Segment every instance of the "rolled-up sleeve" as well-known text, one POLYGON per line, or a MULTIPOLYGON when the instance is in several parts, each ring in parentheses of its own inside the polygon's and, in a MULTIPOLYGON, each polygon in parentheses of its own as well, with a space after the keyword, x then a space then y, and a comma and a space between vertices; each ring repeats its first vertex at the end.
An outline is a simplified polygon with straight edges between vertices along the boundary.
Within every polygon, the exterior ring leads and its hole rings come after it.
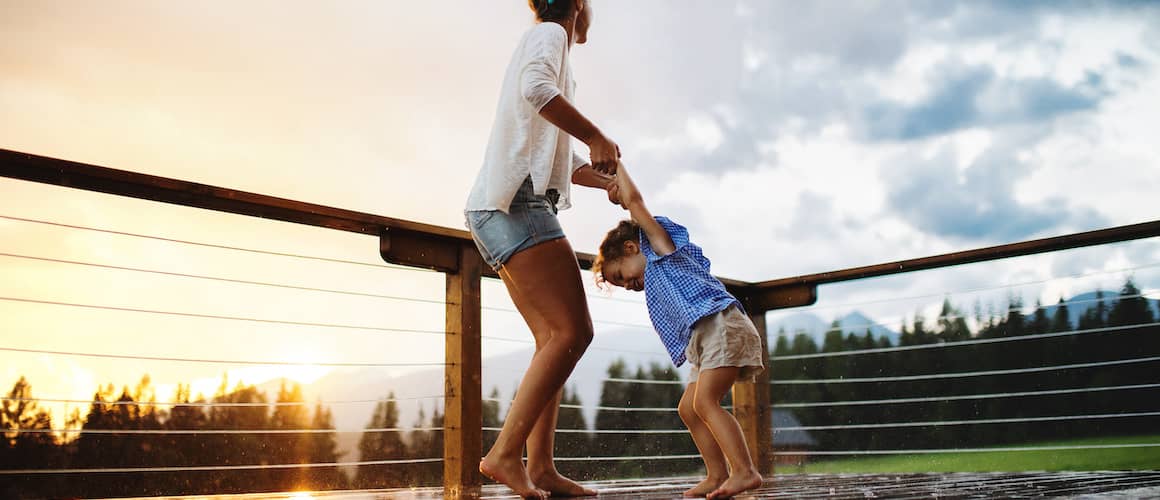
POLYGON ((581 156, 573 150, 572 155, 572 169, 571 169, 573 173, 578 170, 584 166, 589 164, 589 161, 581 156))
POLYGON ((558 84, 562 70, 563 55, 567 41, 564 29, 554 26, 539 26, 532 34, 527 44, 520 80, 520 87, 523 98, 538 112, 551 100, 562 93, 558 84))

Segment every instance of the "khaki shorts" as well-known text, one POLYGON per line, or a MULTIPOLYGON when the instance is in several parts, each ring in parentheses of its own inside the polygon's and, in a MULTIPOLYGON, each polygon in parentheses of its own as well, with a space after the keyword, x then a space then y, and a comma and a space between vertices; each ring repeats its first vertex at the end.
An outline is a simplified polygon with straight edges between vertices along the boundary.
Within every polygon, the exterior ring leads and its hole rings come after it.
POLYGON ((734 305, 722 311, 705 317, 693 324, 691 341, 686 351, 687 360, 691 363, 690 382, 696 382, 700 370, 705 370, 724 367, 740 367, 737 381, 754 381, 764 368, 765 355, 759 334, 749 317, 734 305))

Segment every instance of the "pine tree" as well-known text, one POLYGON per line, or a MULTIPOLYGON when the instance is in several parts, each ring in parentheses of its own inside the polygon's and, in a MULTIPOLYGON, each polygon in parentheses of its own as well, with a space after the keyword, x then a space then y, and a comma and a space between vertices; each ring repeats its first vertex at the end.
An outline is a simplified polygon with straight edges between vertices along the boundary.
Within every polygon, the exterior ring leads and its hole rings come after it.
MULTIPOLYGON (((0 406, 0 428, 3 432, 3 443, 0 447, 0 468, 9 469, 62 468, 64 457, 53 434, 46 432, 52 428, 51 415, 47 410, 39 407, 32 393, 32 385, 25 377, 21 376, 0 406)), ((12 487, 30 496, 50 496, 55 481, 51 478, 33 476, 0 477, 0 494, 12 487)))
POLYGON ((970 337, 970 331, 963 314, 952 305, 948 299, 945 298, 937 320, 938 328, 936 335, 940 340, 951 342, 965 340, 970 337))
MULTIPOLYGON (((212 402, 221 403, 210 408, 208 428, 218 430, 257 430, 269 428, 268 400, 265 394, 252 385, 246 385, 240 382, 232 390, 228 389, 228 377, 224 376, 212 402)), ((211 456, 210 460, 219 465, 256 465, 264 462, 271 463, 271 443, 268 435, 256 433, 242 433, 206 436, 207 450, 211 456)), ((234 470, 217 473, 215 479, 215 486, 220 493, 234 493, 264 491, 274 491, 276 487, 269 476, 246 470, 234 470)))
POLYGON ((1037 299, 1035 303, 1035 310, 1032 316, 1032 319, 1027 328, 1027 333, 1033 335, 1047 333, 1051 328, 1051 319, 1048 318, 1046 311, 1039 299, 1037 299))
MULTIPOLYGON (((304 405, 301 384, 295 383, 288 389, 286 379, 281 379, 275 406, 270 421, 271 428, 277 430, 300 430, 309 428, 307 409, 304 405)), ((313 435, 305 433, 286 433, 267 436, 267 442, 270 443, 272 460, 276 463, 287 464, 308 463, 313 435)), ((277 488, 284 491, 301 487, 308 482, 309 468, 299 468, 297 469, 276 469, 270 471, 276 480, 277 488)))
POLYGON ((1067 303, 1061 296, 1052 317, 1051 324, 1049 331, 1053 333, 1069 331, 1073 328, 1070 319, 1070 314, 1067 303))
POLYGON ((788 339, 784 333, 784 329, 779 332, 775 345, 774 352, 774 356, 784 355, 788 355, 790 351, 790 347, 788 339))
MULTIPOLYGON (((561 405, 558 416, 557 429, 561 431, 584 431, 582 432, 558 432, 555 437, 555 457, 583 457, 591 455, 591 442, 592 434, 588 433, 587 424, 581 408, 582 404, 576 390, 565 387, 562 392, 561 405)), ((581 473, 587 473, 587 471, 581 471, 582 467, 577 467, 569 462, 565 474, 574 475, 581 473)), ((578 479, 592 479, 582 476, 578 479)))
POLYGON ((1025 334, 1025 318, 1022 312, 1023 303, 1022 302, 1022 297, 1016 294, 1012 294, 1009 298, 1008 302, 1007 315, 1002 325, 1003 336, 1020 336, 1025 334))
MULTIPOLYGON (((337 463, 341 454, 338 449, 337 434, 333 432, 311 434, 307 460, 311 463, 337 463)), ((310 490, 331 490, 346 489, 348 485, 348 480, 345 474, 337 467, 318 467, 310 469, 307 473, 307 483, 310 490)), ((309 429, 320 430, 334 430, 333 415, 330 409, 316 402, 309 429)))
POLYGON ((497 387, 493 387, 493 389, 488 397, 482 403, 482 414, 483 440, 482 450, 486 454, 494 444, 498 436, 498 430, 487 430, 501 428, 503 424, 503 420, 500 415, 500 401, 498 401, 501 395, 497 387))
MULTIPOLYGON (((160 456, 157 460, 158 465, 171 467, 215 465, 211 442, 196 434, 168 434, 160 456)), ((189 384, 178 384, 172 401, 174 404, 162 427, 168 430, 189 430, 196 431, 208 429, 208 413, 202 405, 206 404, 205 397, 199 394, 197 401, 191 399, 191 388, 189 384)), ((197 494, 213 492, 212 484, 208 484, 210 475, 191 476, 180 473, 169 475, 159 475, 158 477, 167 478, 169 484, 174 486, 181 485, 181 488, 172 494, 197 494)))
MULTIPOLYGON (((641 384, 608 380, 603 383, 599 407, 605 408, 628 408, 632 406, 633 387, 641 384)), ((622 439, 628 435, 612 434, 595 434, 593 441, 593 454, 600 456, 622 456, 632 454, 627 452, 636 444, 632 439, 622 439)), ((633 429, 636 424, 635 412, 611 409, 601 409, 596 413, 596 430, 620 430, 633 429)), ((611 363, 607 370, 608 379, 629 379, 628 369, 624 360, 619 358, 611 363)), ((609 463, 601 466, 605 469, 605 477, 619 477, 626 473, 627 467, 623 464, 609 463)))
MULTIPOLYGON (((377 429, 398 429, 399 413, 394 393, 390 392, 386 401, 380 401, 376 406, 372 417, 360 439, 359 446, 360 461, 400 460, 410 456, 409 452, 401 437, 401 432, 393 430, 382 431, 377 429)), ((385 465, 366 465, 358 467, 354 483, 357 488, 385 488, 406 486, 406 479, 403 466, 385 465)))
POLYGON ((1108 316, 1108 326, 1123 326, 1145 324, 1154 322, 1152 311, 1147 299, 1142 296, 1138 287, 1134 283, 1130 277, 1126 281, 1121 289, 1119 298, 1112 307, 1108 316))

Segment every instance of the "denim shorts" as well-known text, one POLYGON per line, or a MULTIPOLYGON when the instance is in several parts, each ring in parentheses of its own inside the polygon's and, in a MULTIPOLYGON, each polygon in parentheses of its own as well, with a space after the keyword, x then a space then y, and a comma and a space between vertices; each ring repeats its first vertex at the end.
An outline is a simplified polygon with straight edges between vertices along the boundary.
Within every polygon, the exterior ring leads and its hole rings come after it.
POLYGON ((466 211, 466 223, 475 243, 485 262, 497 272, 515 254, 523 250, 545 242, 566 237, 557 218, 558 193, 554 190, 549 190, 545 196, 535 196, 532 182, 530 176, 520 187, 513 199, 508 214, 498 210, 466 211))

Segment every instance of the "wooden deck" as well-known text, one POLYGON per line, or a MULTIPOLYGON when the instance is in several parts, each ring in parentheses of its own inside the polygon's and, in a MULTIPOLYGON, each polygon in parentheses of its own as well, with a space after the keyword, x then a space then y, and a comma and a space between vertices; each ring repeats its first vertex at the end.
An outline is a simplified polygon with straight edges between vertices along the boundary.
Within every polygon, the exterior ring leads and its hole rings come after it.
MULTIPOLYGON (((778 475, 766 481, 762 488, 737 497, 738 499, 793 498, 859 499, 876 498, 1007 498, 1052 497, 1098 499, 1160 498, 1160 471, 1140 471, 1124 472, 1108 471, 1104 472, 956 473, 940 474, 796 474, 778 475)), ((586 484, 599 490, 601 500, 645 500, 680 499, 683 491, 695 484, 697 478, 671 478, 590 482, 586 484)), ((418 488, 414 489, 392 490, 279 493, 213 496, 215 500, 271 499, 280 500, 431 500, 444 498, 439 488, 418 488)), ((483 487, 479 499, 506 499, 517 498, 507 489, 496 484, 483 487)))

